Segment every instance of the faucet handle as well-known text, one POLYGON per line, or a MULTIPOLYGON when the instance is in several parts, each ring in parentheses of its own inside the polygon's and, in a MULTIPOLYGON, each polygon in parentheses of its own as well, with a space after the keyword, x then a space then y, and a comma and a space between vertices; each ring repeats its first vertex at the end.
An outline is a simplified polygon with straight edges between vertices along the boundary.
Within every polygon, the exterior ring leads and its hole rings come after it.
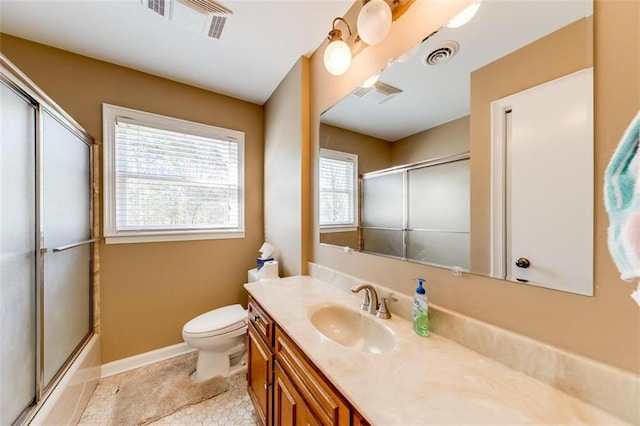
POLYGON ((391 314, 389 310, 388 309, 387 303, 387 299, 398 302, 397 301, 397 299, 391 296, 387 296, 389 297, 382 297, 378 309, 376 312, 376 317, 379 318, 383 319, 387 319, 391 318, 391 314))

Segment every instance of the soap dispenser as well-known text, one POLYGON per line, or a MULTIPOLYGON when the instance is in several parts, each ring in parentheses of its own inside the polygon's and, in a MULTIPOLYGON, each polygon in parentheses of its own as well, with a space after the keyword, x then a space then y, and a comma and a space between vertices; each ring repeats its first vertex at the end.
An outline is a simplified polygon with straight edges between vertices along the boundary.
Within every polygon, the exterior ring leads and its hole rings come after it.
POLYGON ((423 286, 425 280, 422 278, 414 278, 414 280, 418 282, 418 286, 416 289, 413 301, 413 319, 414 329, 417 334, 424 337, 428 336, 429 332, 428 325, 428 302, 426 294, 426 291, 423 286))

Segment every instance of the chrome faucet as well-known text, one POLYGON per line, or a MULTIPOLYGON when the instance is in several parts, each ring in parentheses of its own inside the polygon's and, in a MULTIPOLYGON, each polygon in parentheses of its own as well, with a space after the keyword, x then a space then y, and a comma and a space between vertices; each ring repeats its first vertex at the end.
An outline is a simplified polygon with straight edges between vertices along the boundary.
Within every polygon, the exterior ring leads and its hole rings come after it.
POLYGON ((361 284, 350 289, 351 292, 356 293, 360 292, 361 290, 365 290, 365 295, 362 303, 360 306, 361 309, 366 311, 371 314, 375 315, 378 308, 378 299, 376 289, 372 285, 368 284, 361 284))

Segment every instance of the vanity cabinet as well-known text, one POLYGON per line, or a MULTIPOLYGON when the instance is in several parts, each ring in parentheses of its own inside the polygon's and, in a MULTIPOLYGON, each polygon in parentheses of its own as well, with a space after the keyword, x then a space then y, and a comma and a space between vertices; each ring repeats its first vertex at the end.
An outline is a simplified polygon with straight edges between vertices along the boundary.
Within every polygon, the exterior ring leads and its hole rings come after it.
POLYGON ((247 375, 248 393, 259 417, 264 425, 272 425, 271 419, 273 371, 273 362, 274 358, 272 350, 273 336, 273 322, 270 318, 254 301, 250 300, 248 306, 249 320, 247 346, 247 375))
POLYGON ((327 425, 343 426, 356 425, 367 425, 360 415, 347 403, 345 399, 315 367, 303 352, 265 312, 255 300, 249 297, 248 355, 248 392, 256 410, 264 425, 300 425, 304 426, 327 425))
POLYGON ((274 424, 280 425, 311 426, 321 425, 309 410, 303 398, 288 378, 280 366, 276 365, 275 369, 274 384, 274 405, 273 409, 274 413, 274 424))
POLYGON ((352 411, 352 416, 351 425, 354 426, 370 426, 370 425, 359 413, 354 411, 353 413, 352 411))
POLYGON ((350 409, 344 401, 342 396, 337 393, 327 381, 306 358, 302 352, 280 329, 276 327, 274 351, 277 365, 289 378, 293 386, 298 390, 307 408, 318 420, 321 425, 350 425, 350 409))

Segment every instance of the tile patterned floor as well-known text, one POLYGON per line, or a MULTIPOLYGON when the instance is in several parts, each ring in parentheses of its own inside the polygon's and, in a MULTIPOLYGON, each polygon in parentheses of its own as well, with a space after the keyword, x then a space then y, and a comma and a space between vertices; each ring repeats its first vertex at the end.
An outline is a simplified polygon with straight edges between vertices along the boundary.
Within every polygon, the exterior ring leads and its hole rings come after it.
MULTIPOLYGON (((250 426, 259 425, 260 423, 246 390, 245 374, 241 373, 228 378, 229 390, 217 396, 185 408, 150 424, 154 425, 217 426, 250 426)), ((114 396, 117 386, 113 381, 101 380, 81 418, 79 425, 86 426, 107 426, 112 424, 110 421, 111 413, 115 400, 114 396)))
POLYGON ((203 426, 207 425, 216 426, 230 425, 239 426, 250 426, 259 425, 260 423, 246 390, 246 382, 244 373, 233 376, 228 379, 229 385, 229 390, 222 394, 186 408, 153 423, 151 425, 184 425, 203 426))

